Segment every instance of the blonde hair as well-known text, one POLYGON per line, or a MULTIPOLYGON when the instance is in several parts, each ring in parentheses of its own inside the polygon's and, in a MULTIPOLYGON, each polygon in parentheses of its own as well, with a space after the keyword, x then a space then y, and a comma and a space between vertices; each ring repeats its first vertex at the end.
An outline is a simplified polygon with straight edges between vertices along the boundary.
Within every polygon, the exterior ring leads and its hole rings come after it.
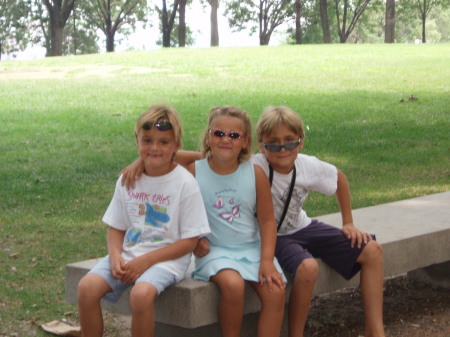
POLYGON ((303 140, 305 138, 305 134, 304 130, 303 123, 300 117, 296 112, 289 108, 284 106, 279 106, 277 107, 267 107, 262 114, 259 119, 257 123, 256 130, 258 141, 262 141, 262 137, 269 134, 276 127, 281 125, 285 125, 291 130, 299 136, 299 138, 303 140))
POLYGON ((161 104, 156 104, 149 107, 146 111, 141 114, 136 123, 135 128, 135 135, 136 140, 145 123, 149 122, 149 121, 154 123, 158 121, 165 120, 169 121, 172 125, 172 129, 174 133, 175 140, 177 144, 181 145, 182 129, 181 121, 175 109, 171 107, 161 104))
POLYGON ((230 117, 234 117, 240 119, 243 124, 245 136, 247 137, 247 146, 240 151, 238 158, 239 162, 245 161, 250 159, 252 152, 252 128, 251 121, 249 117, 248 113, 236 107, 232 106, 225 106, 221 107, 216 107, 211 110, 208 120, 207 128, 204 133, 201 145, 201 151, 205 157, 209 156, 211 152, 211 148, 208 144, 209 131, 212 124, 215 119, 220 116, 230 117))

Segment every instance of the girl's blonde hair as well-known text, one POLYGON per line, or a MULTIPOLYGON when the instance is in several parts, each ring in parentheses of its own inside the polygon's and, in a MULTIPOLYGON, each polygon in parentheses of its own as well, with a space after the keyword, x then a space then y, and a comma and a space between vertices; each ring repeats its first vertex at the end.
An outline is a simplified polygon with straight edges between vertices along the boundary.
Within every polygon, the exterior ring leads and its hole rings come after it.
POLYGON ((181 146, 182 128, 181 121, 175 109, 171 107, 161 104, 156 104, 149 107, 146 111, 141 114, 136 123, 135 128, 135 136, 137 140, 137 138, 144 125, 148 122, 153 122, 153 124, 157 122, 162 120, 169 121, 172 125, 172 130, 173 130, 176 143, 181 146))
POLYGON ((208 121, 207 128, 204 133, 201 145, 201 151, 205 157, 209 156, 211 152, 211 148, 208 144, 208 140, 210 128, 214 120, 219 116, 232 117, 238 118, 242 121, 244 129, 245 136, 247 137, 247 146, 240 151, 238 158, 238 162, 249 160, 252 154, 252 128, 251 121, 249 117, 248 113, 236 107, 232 106, 225 106, 221 107, 216 107, 211 110, 209 116, 208 121))
POLYGON ((262 137, 269 134, 276 127, 281 125, 285 125, 291 130, 299 136, 299 138, 303 140, 305 138, 305 134, 304 130, 303 123, 300 117, 296 112, 289 108, 284 106, 279 106, 277 107, 267 107, 262 114, 259 119, 257 123, 256 130, 258 141, 262 141, 262 137))

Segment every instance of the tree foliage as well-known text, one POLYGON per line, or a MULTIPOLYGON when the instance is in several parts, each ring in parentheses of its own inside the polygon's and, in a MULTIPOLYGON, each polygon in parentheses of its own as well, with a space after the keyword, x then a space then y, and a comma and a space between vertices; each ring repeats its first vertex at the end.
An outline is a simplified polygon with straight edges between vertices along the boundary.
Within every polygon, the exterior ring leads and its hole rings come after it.
POLYGON ((146 17, 146 12, 147 0, 84 0, 80 2, 80 7, 89 22, 103 32, 106 38, 106 50, 111 53, 115 48, 115 34, 120 31, 122 34, 126 35, 135 30, 137 21, 144 21, 146 17))
POLYGON ((364 12, 367 6, 371 0, 356 0, 356 2, 349 0, 334 0, 335 4, 335 9, 336 13, 338 34, 340 39, 340 43, 345 43, 352 32, 355 28, 358 21, 364 12))
POLYGON ((27 19, 30 9, 29 4, 24 0, 0 0, 0 61, 1 59, 2 52, 11 53, 22 50, 26 47, 26 37, 28 34, 28 25, 27 19))
POLYGON ((261 0, 259 1, 245 0, 243 1, 230 1, 226 3, 225 13, 228 17, 230 27, 234 28, 238 31, 245 29, 250 29, 251 33, 255 33, 258 28, 259 33, 259 41, 260 45, 268 45, 273 32, 277 27, 291 19, 295 9, 292 1, 286 0, 261 0))
POLYGON ((427 18, 430 13, 431 10, 437 5, 441 3, 441 1, 439 0, 414 0, 415 6, 418 10, 419 11, 422 24, 422 43, 426 43, 426 22, 427 18))
POLYGON ((67 23, 64 31, 63 50, 63 55, 71 55, 95 53, 99 53, 99 47, 97 43, 99 38, 95 27, 91 25, 79 7, 76 4, 72 13, 72 14, 67 23))
POLYGON ((179 0, 174 0, 172 4, 170 9, 168 8, 166 0, 162 0, 162 4, 161 8, 155 5, 155 8, 159 16, 160 20, 160 28, 162 32, 162 47, 171 47, 171 40, 172 32, 174 28, 176 15, 178 10, 179 0))

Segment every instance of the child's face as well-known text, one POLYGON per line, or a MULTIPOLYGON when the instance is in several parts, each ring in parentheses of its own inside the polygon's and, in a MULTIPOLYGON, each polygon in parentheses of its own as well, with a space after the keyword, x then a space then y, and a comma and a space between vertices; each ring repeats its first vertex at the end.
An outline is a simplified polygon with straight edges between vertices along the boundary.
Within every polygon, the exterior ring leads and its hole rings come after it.
POLYGON ((248 140, 245 134, 243 123, 239 118, 226 116, 219 116, 213 120, 210 126, 208 135, 207 142, 211 149, 212 158, 226 161, 236 161, 242 149, 246 148, 248 140))
POLYGON ((264 135, 258 145, 261 153, 265 155, 268 161, 275 171, 285 174, 289 173, 293 168, 299 150, 303 149, 303 141, 298 144, 294 143, 299 141, 299 135, 291 130, 290 128, 285 125, 279 125, 271 130, 269 134, 264 135), (283 146, 279 152, 270 151, 263 145, 274 145, 272 144, 284 145, 290 143, 293 148, 288 150, 283 146))
POLYGON ((146 174, 152 176, 158 176, 166 174, 173 168, 173 164, 172 160, 174 155, 181 145, 176 142, 174 132, 172 129, 165 131, 160 131, 154 126, 149 130, 141 129, 137 137, 137 144, 140 156, 144 162, 146 174))

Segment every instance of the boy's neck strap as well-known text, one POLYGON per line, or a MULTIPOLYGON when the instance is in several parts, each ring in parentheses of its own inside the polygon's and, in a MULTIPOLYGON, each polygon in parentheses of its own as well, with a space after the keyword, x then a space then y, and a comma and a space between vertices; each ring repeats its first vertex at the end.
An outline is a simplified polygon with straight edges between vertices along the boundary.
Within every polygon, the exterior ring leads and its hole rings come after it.
MULTIPOLYGON (((289 191, 282 215, 279 222, 277 228, 278 232, 282 224, 287 213, 287 212, 290 202, 295 184, 296 178, 296 169, 295 164, 292 171, 292 176, 289 191)), ((269 163, 269 176, 270 186, 272 186, 273 177, 273 173, 274 171, 271 165, 269 163)))

